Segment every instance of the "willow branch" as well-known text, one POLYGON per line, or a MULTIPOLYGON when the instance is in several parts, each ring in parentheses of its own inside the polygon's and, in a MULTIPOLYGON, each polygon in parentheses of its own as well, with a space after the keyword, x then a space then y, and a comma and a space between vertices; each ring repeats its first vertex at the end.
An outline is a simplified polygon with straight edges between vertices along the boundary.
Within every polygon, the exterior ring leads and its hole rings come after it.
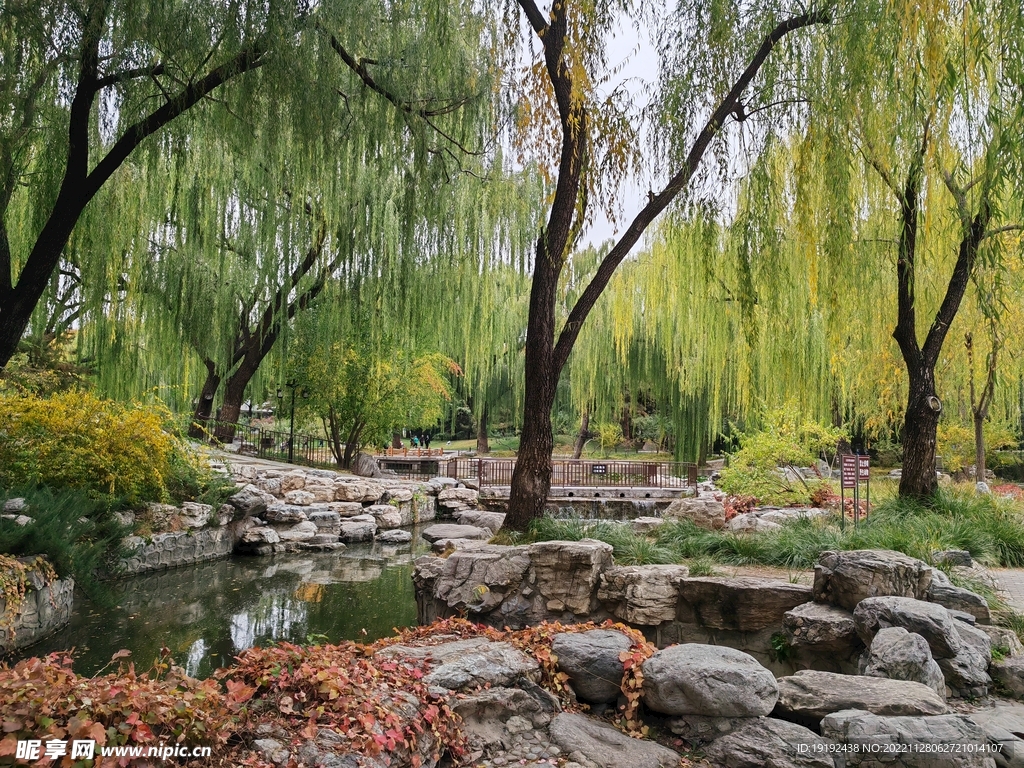
POLYGON ((155 77, 163 74, 165 70, 165 64, 161 62, 153 66, 133 68, 112 73, 102 76, 95 81, 95 86, 98 90, 142 77, 155 77))
POLYGON ((585 320, 619 265, 649 226, 668 206, 687 185, 696 170, 713 138, 718 134, 728 116, 734 112, 741 96, 762 67, 771 51, 786 34, 809 26, 830 22, 830 15, 823 11, 803 14, 781 22, 767 36, 729 92, 712 114, 706 125, 694 141, 684 165, 672 178, 664 189, 652 198, 633 220, 623 235, 602 261, 595 275, 574 305, 555 345, 554 355, 556 373, 563 368, 585 320))

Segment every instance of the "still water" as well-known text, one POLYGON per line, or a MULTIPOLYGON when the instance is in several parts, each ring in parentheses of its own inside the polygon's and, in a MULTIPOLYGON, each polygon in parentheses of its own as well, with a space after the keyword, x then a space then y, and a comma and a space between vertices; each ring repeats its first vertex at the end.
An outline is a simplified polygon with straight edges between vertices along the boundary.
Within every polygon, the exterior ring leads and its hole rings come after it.
POLYGON ((64 630, 25 650, 22 656, 34 656, 74 648, 76 673, 94 675, 120 649, 128 649, 137 668, 146 670, 164 645, 170 648, 174 661, 195 677, 207 677, 218 667, 230 665, 235 655, 246 648, 278 641, 305 643, 313 636, 326 636, 328 643, 343 640, 372 640, 392 634, 392 628, 415 625, 416 613, 412 580, 412 560, 430 550, 416 529, 410 545, 353 544, 341 552, 288 554, 265 557, 235 557, 218 561, 138 576, 112 583, 116 606, 102 609, 77 592, 72 620, 64 630))

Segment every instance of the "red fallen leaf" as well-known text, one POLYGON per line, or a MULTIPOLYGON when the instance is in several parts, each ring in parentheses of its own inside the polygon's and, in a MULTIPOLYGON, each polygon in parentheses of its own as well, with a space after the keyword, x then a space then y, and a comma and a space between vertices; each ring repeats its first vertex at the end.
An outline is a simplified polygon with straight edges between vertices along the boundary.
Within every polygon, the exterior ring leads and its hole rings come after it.
POLYGON ((7 756, 16 754, 18 741, 17 737, 11 734, 2 739, 0 742, 0 756, 7 756))
POLYGON ((22 730, 22 724, 20 721, 4 720, 2 728, 3 732, 8 733, 16 732, 22 730))
POLYGON ((299 735, 306 739, 315 739, 318 732, 317 724, 315 719, 311 718, 303 729, 299 733, 299 735))

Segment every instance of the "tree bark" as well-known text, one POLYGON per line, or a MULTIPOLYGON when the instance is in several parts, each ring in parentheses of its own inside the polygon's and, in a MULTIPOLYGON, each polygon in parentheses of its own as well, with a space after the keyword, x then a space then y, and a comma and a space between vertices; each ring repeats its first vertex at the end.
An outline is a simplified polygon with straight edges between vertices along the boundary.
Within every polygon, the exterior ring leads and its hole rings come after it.
POLYGON ((488 406, 485 400, 482 408, 478 422, 476 450, 477 455, 489 453, 490 451, 488 436, 488 406))
POLYGON ((203 439, 207 433, 207 424, 211 418, 214 398, 221 381, 221 376, 217 373, 215 365, 212 360, 206 359, 204 363, 207 369, 208 373, 195 408, 188 434, 192 439, 203 439))
POLYGON ((830 19, 826 13, 812 12, 780 22, 766 38, 693 143, 685 163, 659 195, 653 195, 602 262, 570 312, 555 344, 555 301, 559 279, 572 234, 579 230, 585 217, 585 202, 580 206, 580 179, 588 132, 587 115, 582 98, 573 95, 572 73, 563 57, 567 36, 567 2, 555 2, 548 20, 532 0, 519 0, 519 4, 543 47, 546 70, 555 98, 561 130, 561 150, 556 187, 546 226, 537 241, 530 300, 525 355, 525 395, 523 428, 503 530, 524 530, 531 520, 542 516, 550 487, 552 442, 551 413, 558 380, 583 324, 617 268, 646 230, 687 185, 713 139, 730 116, 740 113, 740 99, 776 44, 789 32, 830 19))
POLYGON ((900 495, 922 499, 932 496, 937 488, 936 469, 935 465, 937 425, 942 408, 941 403, 935 394, 933 367, 922 365, 917 368, 908 370, 910 381, 908 402, 903 431, 903 460, 899 490, 900 495))
POLYGON ((580 460, 589 434, 589 419, 590 413, 589 408, 584 410, 581 420, 580 428, 575 442, 572 457, 573 460, 580 460))
POLYGON ((220 416, 214 432, 215 438, 222 443, 229 443, 233 441, 241 407, 247 386, 257 371, 264 355, 247 354, 240 364, 227 380, 225 387, 225 393, 220 412, 220 416))

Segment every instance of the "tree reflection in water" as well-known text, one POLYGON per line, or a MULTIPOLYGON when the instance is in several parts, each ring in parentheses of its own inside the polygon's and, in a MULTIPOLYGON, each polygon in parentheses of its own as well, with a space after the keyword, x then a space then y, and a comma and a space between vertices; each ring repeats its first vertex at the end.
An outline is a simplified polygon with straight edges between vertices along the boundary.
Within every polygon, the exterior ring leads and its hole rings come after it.
POLYGON ((261 558, 239 557, 135 577, 113 584, 118 604, 111 609, 98 608, 78 593, 71 624, 59 633, 27 650, 25 656, 75 648, 75 671, 91 675, 104 666, 117 651, 126 647, 137 667, 146 668, 165 645, 190 676, 207 677, 215 668, 229 664, 237 653, 249 647, 280 641, 305 643, 310 636, 326 636, 329 642, 344 640, 372 640, 391 634, 393 628, 414 625, 416 614, 411 574, 414 557, 429 550, 416 530, 412 545, 383 547, 376 544, 353 545, 339 553, 304 553, 261 558))

